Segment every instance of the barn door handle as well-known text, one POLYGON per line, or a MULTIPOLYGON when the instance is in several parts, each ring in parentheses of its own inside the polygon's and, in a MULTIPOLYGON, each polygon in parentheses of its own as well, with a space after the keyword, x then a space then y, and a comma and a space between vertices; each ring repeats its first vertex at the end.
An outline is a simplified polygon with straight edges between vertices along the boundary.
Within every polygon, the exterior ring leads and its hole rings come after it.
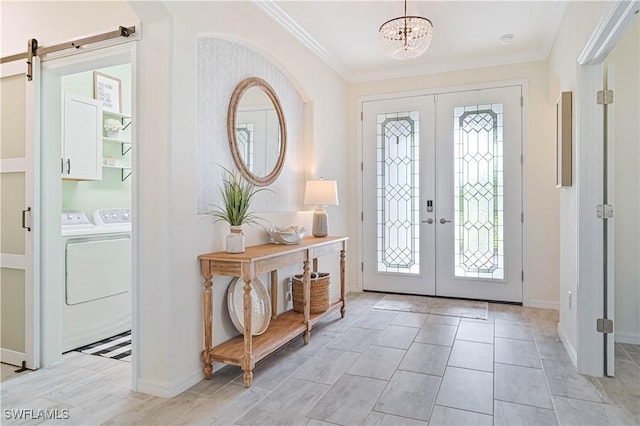
POLYGON ((31 212, 31 207, 29 207, 25 210, 22 210, 22 228, 25 229, 30 232, 31 231, 31 227, 27 227, 26 224, 26 216, 27 212, 31 212))

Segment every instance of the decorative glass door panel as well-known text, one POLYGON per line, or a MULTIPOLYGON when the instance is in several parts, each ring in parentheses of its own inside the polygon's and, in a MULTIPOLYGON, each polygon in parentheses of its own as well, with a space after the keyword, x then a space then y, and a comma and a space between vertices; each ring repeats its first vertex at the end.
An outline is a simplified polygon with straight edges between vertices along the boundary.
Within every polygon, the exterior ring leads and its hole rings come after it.
POLYGON ((253 172, 257 172, 253 166, 254 131, 254 123, 236 123, 236 137, 238 148, 245 163, 249 171, 253 172))
POLYGON ((377 230, 377 271, 410 274, 420 274, 419 195, 419 111, 377 114, 377 230))
POLYGON ((455 277, 463 277, 498 279, 504 279, 503 208, 503 175, 502 164, 503 152, 502 129, 502 104, 455 107, 453 117, 454 137, 454 183, 453 187, 454 205, 454 219, 455 277))

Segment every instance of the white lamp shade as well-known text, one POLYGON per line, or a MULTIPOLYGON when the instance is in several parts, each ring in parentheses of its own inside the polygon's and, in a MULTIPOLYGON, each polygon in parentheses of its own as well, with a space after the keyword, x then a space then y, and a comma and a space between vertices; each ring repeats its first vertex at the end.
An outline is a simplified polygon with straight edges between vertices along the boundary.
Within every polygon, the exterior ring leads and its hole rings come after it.
POLYGON ((337 181, 332 180, 308 180, 306 184, 304 202, 305 205, 316 205, 321 206, 338 205, 337 181))

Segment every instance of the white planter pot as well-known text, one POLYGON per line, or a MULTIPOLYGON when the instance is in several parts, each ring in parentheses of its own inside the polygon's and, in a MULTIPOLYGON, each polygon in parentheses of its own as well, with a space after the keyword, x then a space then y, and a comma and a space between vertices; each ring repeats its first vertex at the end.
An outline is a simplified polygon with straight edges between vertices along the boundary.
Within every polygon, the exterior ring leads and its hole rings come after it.
POLYGON ((230 232, 226 238, 226 253, 245 253, 245 241, 243 231, 241 226, 230 226, 230 232))
POLYGON ((108 130, 106 131, 107 137, 115 139, 119 139, 119 131, 112 131, 108 130))

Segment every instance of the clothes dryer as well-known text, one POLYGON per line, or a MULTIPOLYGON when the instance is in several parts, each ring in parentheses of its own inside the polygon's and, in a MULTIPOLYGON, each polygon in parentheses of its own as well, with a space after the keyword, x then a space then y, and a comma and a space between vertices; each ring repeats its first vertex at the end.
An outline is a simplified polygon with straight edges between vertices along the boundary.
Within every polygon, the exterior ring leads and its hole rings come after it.
POLYGON ((96 211, 93 217, 108 216, 109 220, 105 221, 101 220, 96 224, 89 221, 83 211, 64 211, 62 215, 62 245, 64 264, 63 341, 63 351, 71 350, 112 336, 131 329, 131 291, 132 273, 131 230, 130 209, 110 209, 96 211))

